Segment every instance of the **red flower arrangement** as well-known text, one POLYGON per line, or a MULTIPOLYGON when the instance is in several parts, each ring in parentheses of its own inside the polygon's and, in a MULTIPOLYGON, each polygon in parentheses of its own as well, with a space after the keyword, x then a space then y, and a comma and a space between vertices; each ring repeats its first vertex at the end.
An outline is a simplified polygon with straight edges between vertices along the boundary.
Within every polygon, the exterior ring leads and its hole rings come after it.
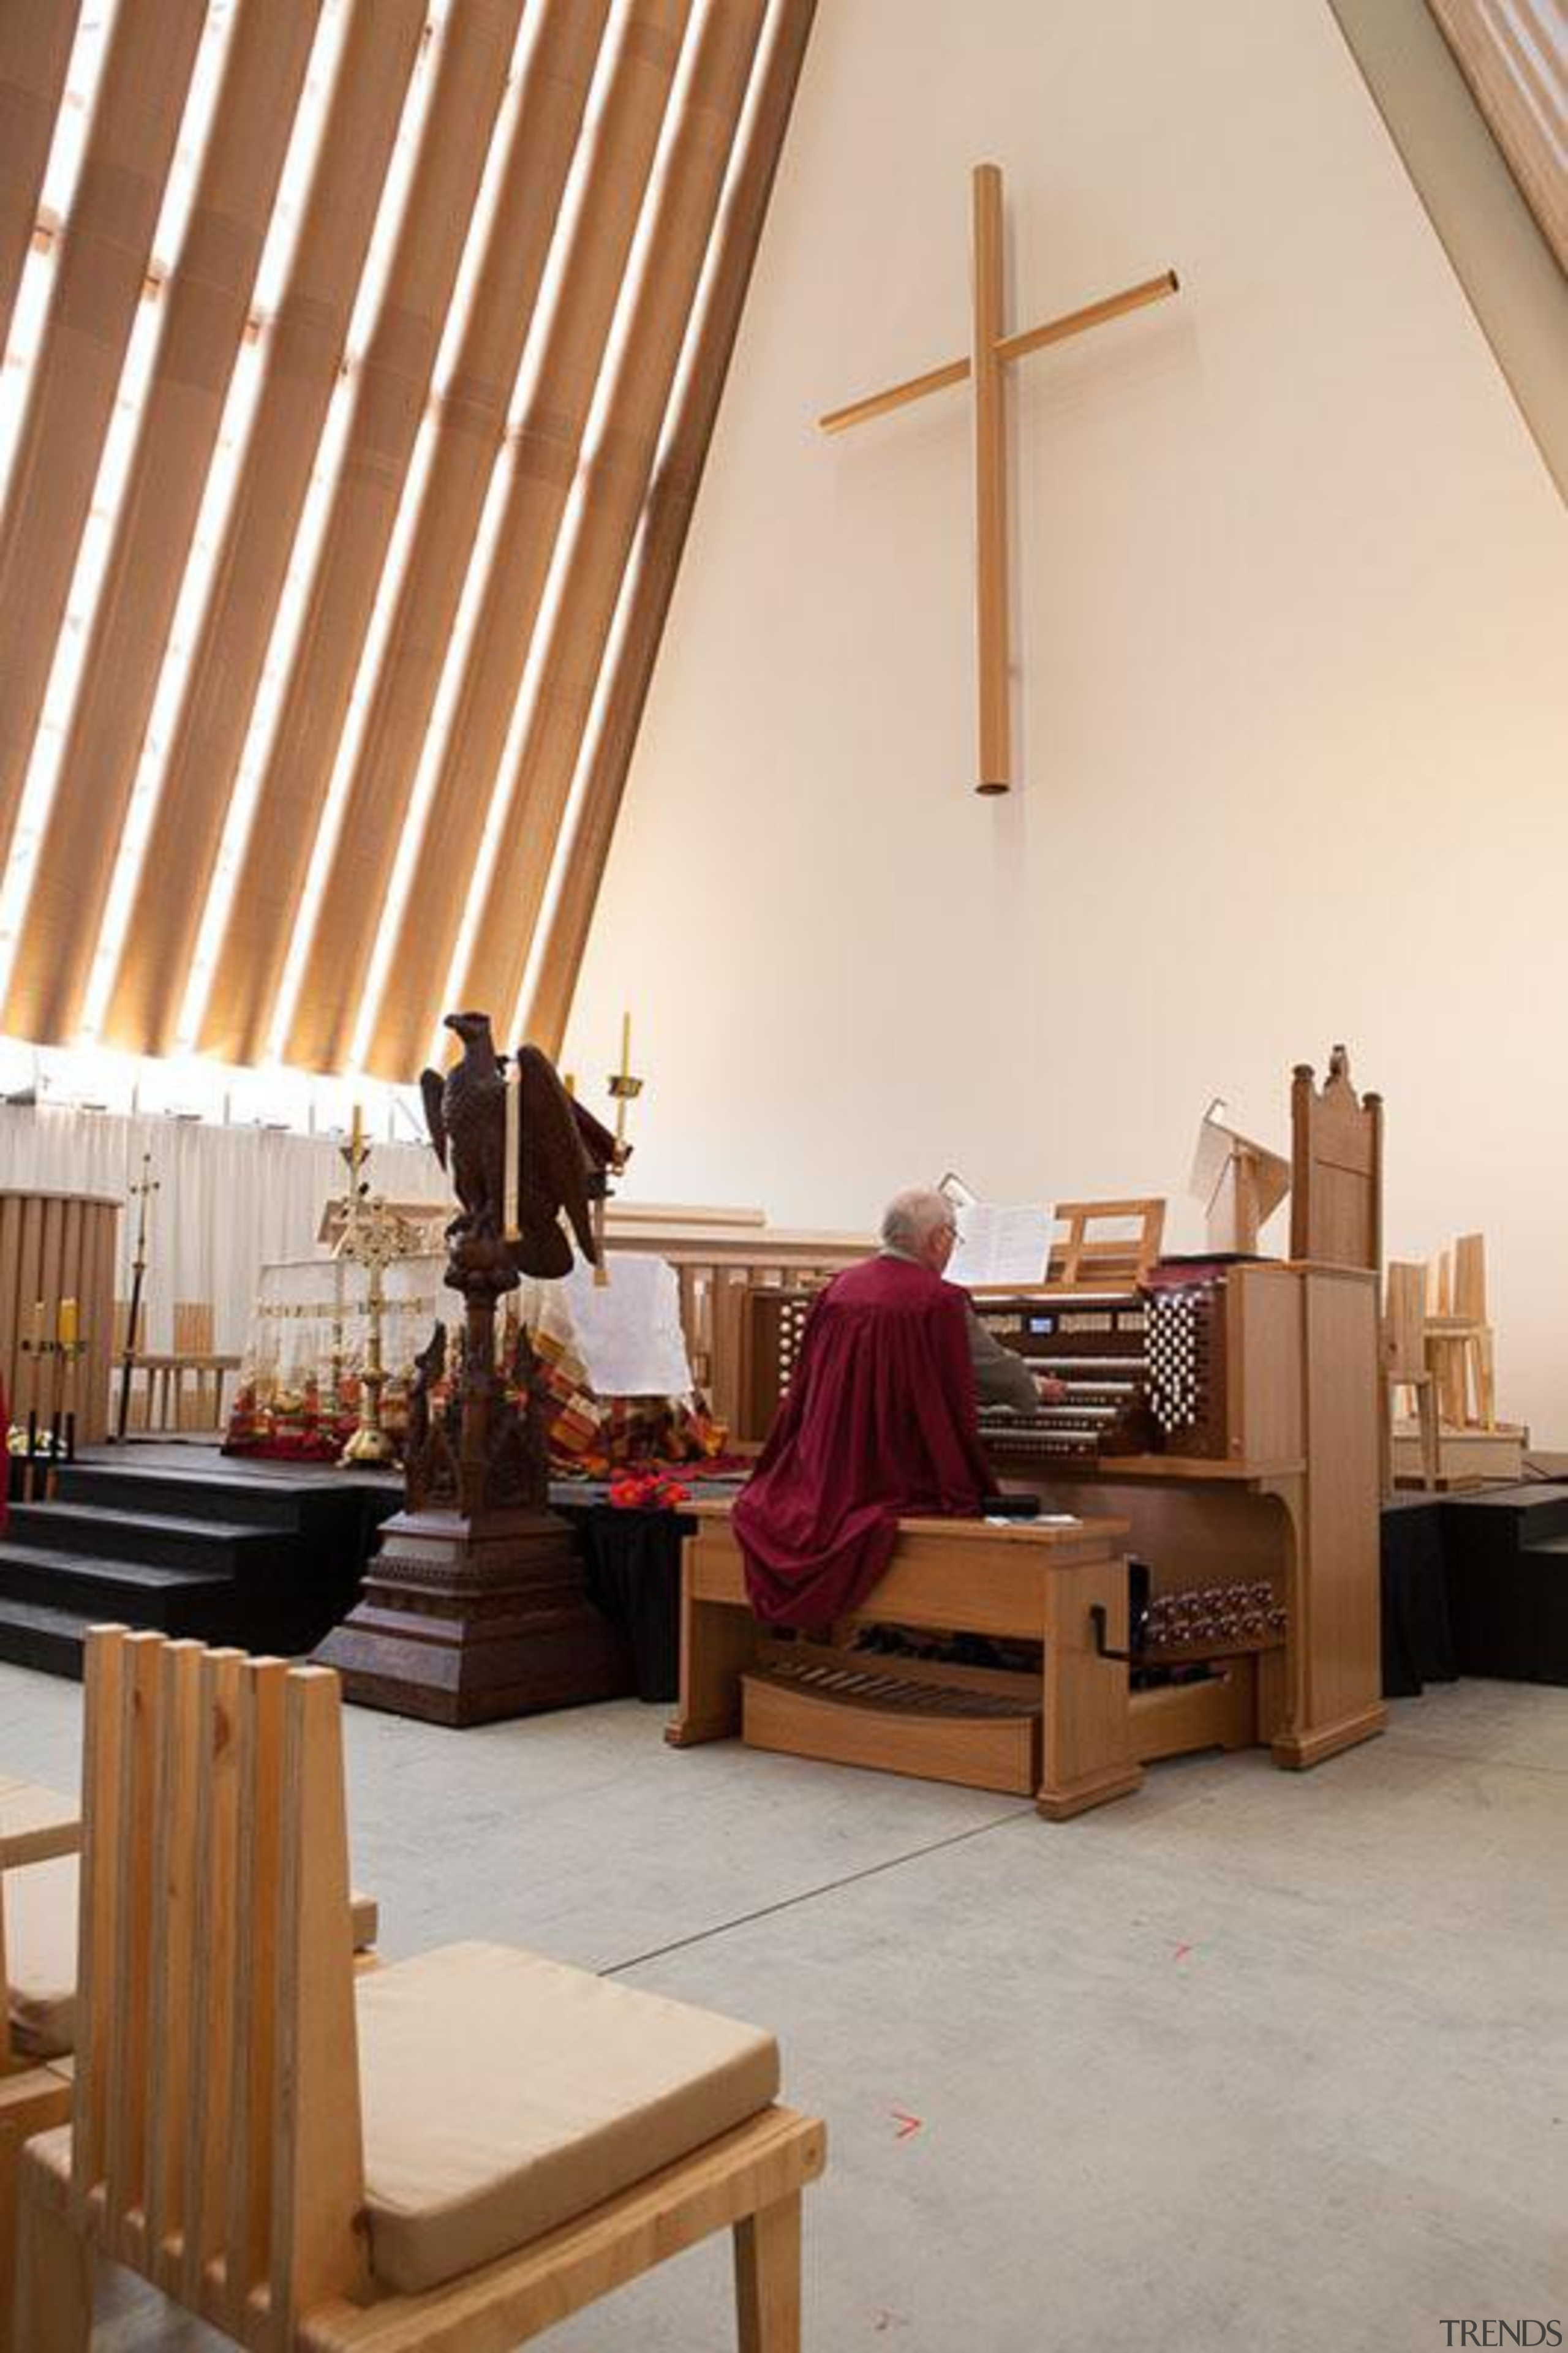
POLYGON ((690 1500, 690 1490, 685 1484, 662 1473, 623 1472, 614 1476, 610 1482, 608 1501, 612 1507, 629 1510, 673 1511, 690 1500))

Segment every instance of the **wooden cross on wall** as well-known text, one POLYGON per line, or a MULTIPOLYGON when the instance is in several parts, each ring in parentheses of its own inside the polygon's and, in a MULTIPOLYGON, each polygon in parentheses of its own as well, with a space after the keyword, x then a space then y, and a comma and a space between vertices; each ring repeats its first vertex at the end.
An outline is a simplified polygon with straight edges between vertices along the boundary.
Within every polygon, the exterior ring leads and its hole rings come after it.
POLYGON ((1040 326, 1011 335, 1003 333, 1002 189, 1000 166, 982 163, 972 171, 972 300, 970 354, 821 417, 821 429, 835 433, 946 388, 973 380, 979 713, 979 793, 1005 793, 1012 785, 1009 671, 1005 372, 1011 362, 1171 295, 1180 287, 1173 269, 1040 326))

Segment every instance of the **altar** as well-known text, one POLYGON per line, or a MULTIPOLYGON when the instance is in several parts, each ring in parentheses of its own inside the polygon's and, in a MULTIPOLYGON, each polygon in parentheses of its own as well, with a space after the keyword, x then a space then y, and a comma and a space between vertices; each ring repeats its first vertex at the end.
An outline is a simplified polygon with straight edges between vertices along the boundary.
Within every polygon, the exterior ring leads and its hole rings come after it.
MULTIPOLYGON (((546 1432, 552 1471, 597 1476, 635 1461, 700 1461, 721 1452, 726 1437, 694 1385, 683 1333, 679 1286, 673 1269, 657 1254, 621 1250, 606 1282, 583 1265, 558 1282, 524 1278, 508 1299, 501 1327, 502 1366, 513 1366, 520 1335, 526 1333, 534 1358, 527 1376, 546 1432)), ((373 1345, 369 1285, 362 1271, 341 1257, 281 1261, 263 1268, 225 1437, 225 1452, 276 1460, 335 1462, 360 1424, 364 1378, 373 1345)), ((444 1397, 455 1372, 456 1302, 444 1282, 445 1255, 421 1250, 391 1259, 380 1273, 380 1427, 399 1451, 407 1426, 410 1389, 441 1325, 442 1345, 430 1388, 444 1397)))

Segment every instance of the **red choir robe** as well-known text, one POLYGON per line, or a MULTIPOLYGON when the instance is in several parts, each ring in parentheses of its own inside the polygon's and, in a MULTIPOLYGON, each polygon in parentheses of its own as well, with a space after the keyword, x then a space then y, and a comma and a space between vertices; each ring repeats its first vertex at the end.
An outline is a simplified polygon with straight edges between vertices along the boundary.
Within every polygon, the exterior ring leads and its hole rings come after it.
POLYGON ((976 1390, 965 1292, 910 1261, 883 1256, 856 1265, 832 1280, 809 1314, 789 1389, 733 1516, 753 1610, 765 1622, 816 1630, 861 1604, 887 1567, 901 1514, 972 1516, 993 1482, 978 1435, 976 1390))

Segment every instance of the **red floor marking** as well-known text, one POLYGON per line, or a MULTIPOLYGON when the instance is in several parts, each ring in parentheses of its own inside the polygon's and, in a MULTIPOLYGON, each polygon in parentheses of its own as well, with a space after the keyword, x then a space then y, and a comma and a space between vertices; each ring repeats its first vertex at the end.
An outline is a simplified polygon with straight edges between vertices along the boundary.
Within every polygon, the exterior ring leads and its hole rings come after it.
POLYGON ((1193 1947, 1188 1943, 1182 1943, 1176 1947, 1174 1952, 1174 1957, 1179 1960, 1185 1958, 1194 1950, 1193 1947))
POLYGON ((900 2126, 895 2137, 905 2139, 921 2128, 922 2120, 903 2111, 894 2110, 889 2112, 898 2122, 900 2126))

